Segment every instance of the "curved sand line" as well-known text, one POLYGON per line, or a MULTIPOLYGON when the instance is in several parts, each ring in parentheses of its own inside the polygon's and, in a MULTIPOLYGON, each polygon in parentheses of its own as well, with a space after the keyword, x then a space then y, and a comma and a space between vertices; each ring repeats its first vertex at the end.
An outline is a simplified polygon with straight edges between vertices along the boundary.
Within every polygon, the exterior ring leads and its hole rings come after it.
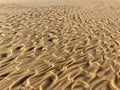
POLYGON ((1 4, 0 7, 0 90, 120 90, 120 25, 120 10, 119 3, 117 0, 114 2, 109 0, 105 2, 105 0, 99 1, 100 0, 92 1, 91 2, 87 1, 85 2, 77 3, 73 5, 71 1, 67 2, 71 4, 67 5, 62 3, 62 5, 56 4, 60 2, 55 2, 54 5, 46 4, 42 6, 29 6, 17 4, 1 4))

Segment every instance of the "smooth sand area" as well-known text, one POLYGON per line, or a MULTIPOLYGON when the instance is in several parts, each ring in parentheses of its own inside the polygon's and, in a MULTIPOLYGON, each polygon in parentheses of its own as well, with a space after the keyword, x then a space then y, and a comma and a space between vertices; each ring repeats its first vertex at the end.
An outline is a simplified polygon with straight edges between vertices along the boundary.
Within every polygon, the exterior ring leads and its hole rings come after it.
POLYGON ((0 0, 0 62, 0 90, 120 90, 120 0, 43 0, 35 1, 21 0, 0 0))

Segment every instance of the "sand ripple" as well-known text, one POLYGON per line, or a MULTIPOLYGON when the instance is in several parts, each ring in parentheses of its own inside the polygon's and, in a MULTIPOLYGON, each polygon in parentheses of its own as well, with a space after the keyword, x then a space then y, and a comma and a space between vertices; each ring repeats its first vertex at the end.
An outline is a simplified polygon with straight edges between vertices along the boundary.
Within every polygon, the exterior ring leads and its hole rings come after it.
POLYGON ((4 15, 1 15, 0 28, 0 90, 120 90, 120 30, 119 23, 120 25, 119 13, 120 9, 118 6, 118 13, 116 13, 116 9, 114 9, 115 5, 112 5, 113 9, 106 5, 107 8, 102 8, 102 6, 98 8, 94 5, 90 5, 90 6, 86 8, 81 6, 70 6, 64 5, 58 6, 60 5, 49 6, 36 8, 32 7, 13 6, 1 5, 0 9, 11 11, 5 14, 5 11, 1 11, 4 15))

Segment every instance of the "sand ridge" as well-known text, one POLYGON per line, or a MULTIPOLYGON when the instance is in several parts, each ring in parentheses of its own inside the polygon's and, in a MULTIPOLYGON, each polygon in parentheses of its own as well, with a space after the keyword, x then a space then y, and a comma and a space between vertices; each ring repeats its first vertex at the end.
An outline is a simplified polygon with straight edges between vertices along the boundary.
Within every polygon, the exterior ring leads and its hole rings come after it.
POLYGON ((120 28, 119 23, 120 25, 119 13, 120 9, 118 5, 113 4, 107 2, 102 6, 98 3, 89 4, 89 3, 83 3, 80 5, 56 5, 36 7, 8 4, 0 4, 0 13, 1 11, 0 18, 0 78, 0 90, 119 90, 120 88, 120 43, 120 28), (84 6, 87 4, 88 7, 84 6))

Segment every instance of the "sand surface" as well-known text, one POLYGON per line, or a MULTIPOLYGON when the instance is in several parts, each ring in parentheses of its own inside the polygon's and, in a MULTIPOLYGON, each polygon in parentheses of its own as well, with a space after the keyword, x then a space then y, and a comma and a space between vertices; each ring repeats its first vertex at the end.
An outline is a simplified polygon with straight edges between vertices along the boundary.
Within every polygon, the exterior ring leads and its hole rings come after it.
POLYGON ((43 0, 39 0, 39 3, 25 3, 27 2, 18 3, 12 2, 4 3, 0 0, 1 1, 0 8, 0 90, 120 90, 120 0, 43 0))

